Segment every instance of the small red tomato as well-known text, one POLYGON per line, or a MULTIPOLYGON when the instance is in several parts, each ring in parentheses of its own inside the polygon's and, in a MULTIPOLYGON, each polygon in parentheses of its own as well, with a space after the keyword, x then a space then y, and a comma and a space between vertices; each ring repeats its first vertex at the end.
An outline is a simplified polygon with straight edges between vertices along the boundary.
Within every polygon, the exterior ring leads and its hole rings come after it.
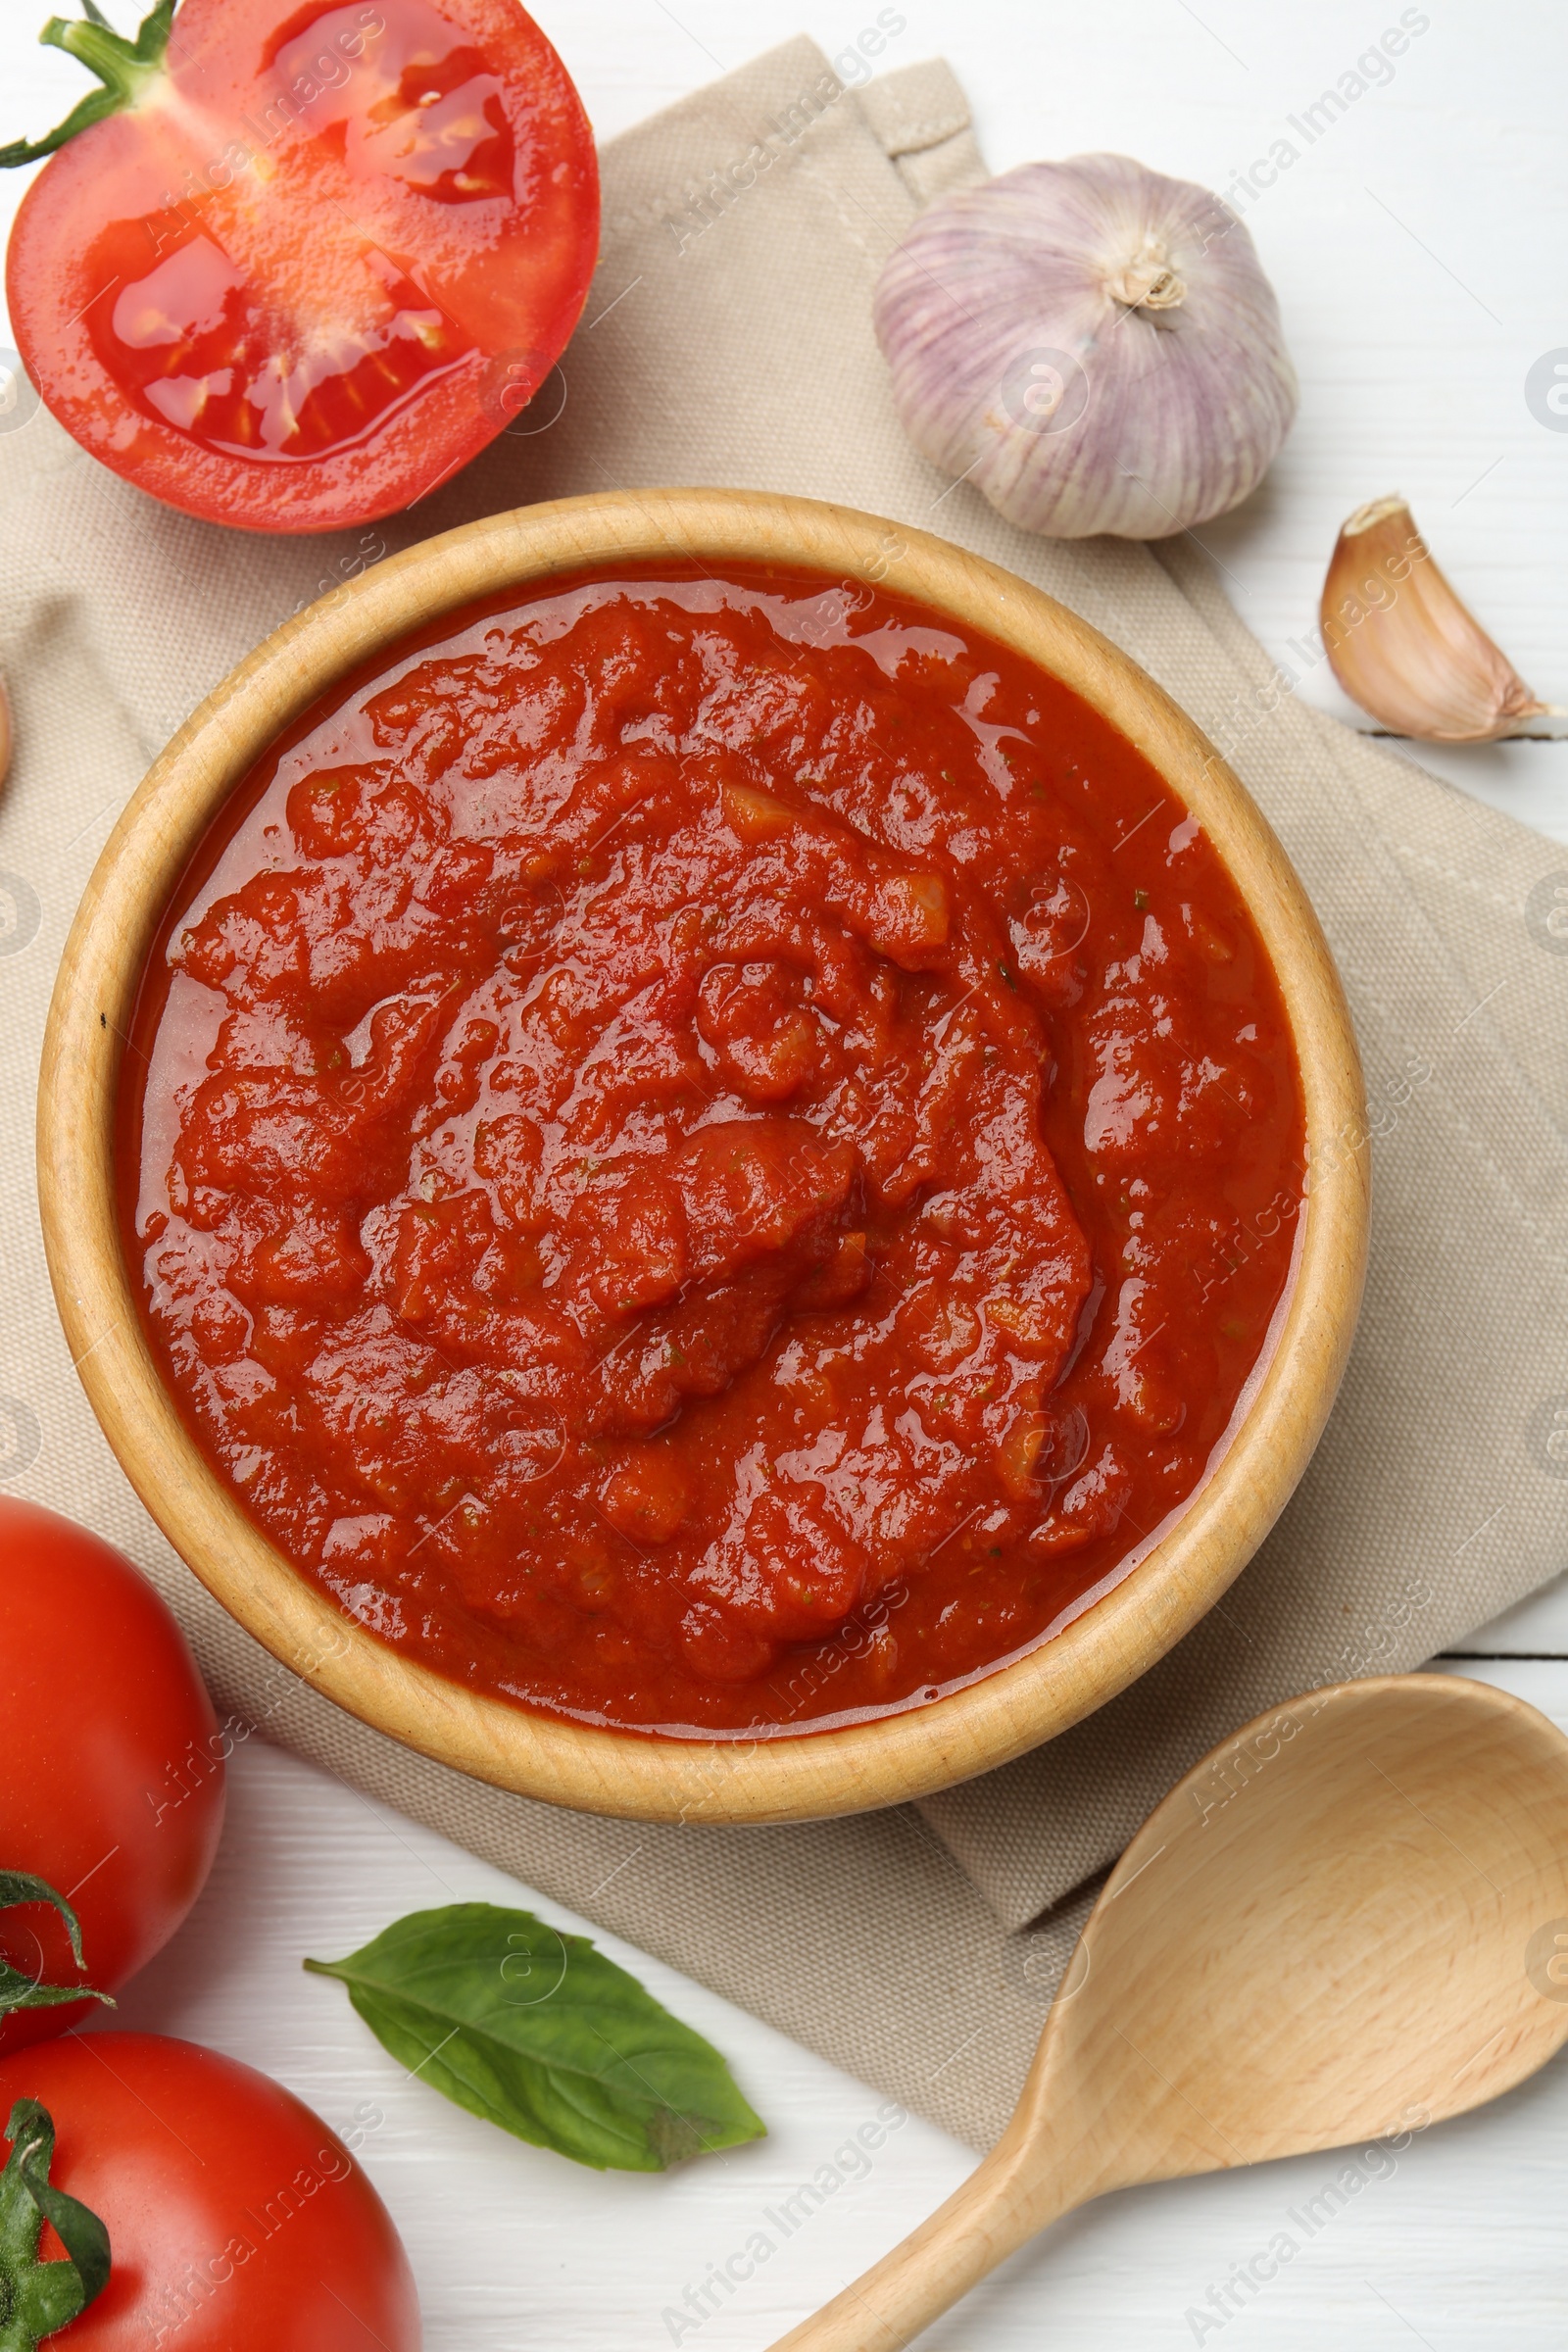
POLYGON ((132 43, 88 3, 85 22, 51 21, 42 38, 77 57, 104 84, 47 140, 0 149, 0 167, 53 157, 26 194, 12 231, 6 287, 19 350, 45 403, 83 447, 138 486, 192 514, 252 529, 308 532, 364 522, 412 504, 504 430, 549 372, 576 322, 598 256, 597 158, 581 103, 555 50, 515 0, 378 0, 298 6, 289 0, 159 0, 132 43))
MULTIPOLYGON (((106 2032, 75 2036, 0 2060, 0 2127, 22 2101, 37 2101, 52 2122, 56 2138, 47 2180, 105 2225, 112 2258, 108 2282, 59 2339, 75 2352, 418 2352, 421 2336, 416 2291, 402 2241, 378 2194, 338 2137, 301 2101, 257 2070, 189 2043, 157 2035, 106 2032)), ((33 2247, 0 2243, 0 2266, 26 2270, 33 2247)), ((45 2268, 65 2250, 48 2230, 39 2247, 45 2268)))
MULTIPOLYGON (((47 1902, 31 1902, 0 1913, 0 1952, 24 1977, 56 1986, 82 1983, 110 1992, 142 1966, 181 1924, 209 1871, 223 1819, 224 1778, 218 1722, 182 1633, 163 1599, 121 1553, 65 1518, 16 1498, 0 1496, 0 1719, 5 1725, 5 1761, 0 1776, 0 1873, 25 1873, 42 1880, 73 1906, 80 1922, 84 1970, 75 1968, 65 1921, 47 1902)), ((93 2003, 13 2009, 0 2025, 0 2053, 79 2023, 93 2003)))

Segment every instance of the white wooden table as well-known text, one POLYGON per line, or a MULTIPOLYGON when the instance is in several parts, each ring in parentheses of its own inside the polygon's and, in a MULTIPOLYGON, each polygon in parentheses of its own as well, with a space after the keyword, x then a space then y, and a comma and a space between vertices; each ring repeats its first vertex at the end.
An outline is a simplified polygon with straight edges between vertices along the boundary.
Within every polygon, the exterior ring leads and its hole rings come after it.
MULTIPOLYGON (((1325 671, 1299 655, 1338 522, 1368 496, 1403 489, 1443 563, 1541 695, 1568 704, 1562 550, 1568 518, 1568 439, 1526 406, 1526 371, 1568 339, 1561 255, 1568 249, 1568 58, 1556 0, 1433 0, 1387 86, 1369 87, 1310 142, 1290 126, 1401 17, 1400 1, 1128 0, 1074 11, 1030 0, 900 0, 906 22, 882 63, 945 52, 966 81, 993 165, 1111 147, 1225 192, 1283 137, 1298 151, 1246 212, 1281 297, 1304 390, 1300 421, 1268 482, 1245 511, 1202 532, 1241 610, 1310 702, 1352 717, 1325 671)), ((402 1911, 461 1896, 538 1900, 467 1856, 278 1752, 252 1743, 233 1766, 229 1826, 214 1879, 180 1937, 127 1993, 119 2022, 191 2035, 267 2067, 345 2132, 374 2116, 363 2153, 411 2245, 434 2352, 628 2352, 700 2339, 703 2352, 757 2352, 899 2235, 962 2177, 972 2158, 914 2120, 727 2305, 685 2333, 662 2316, 879 2105, 877 2096, 705 1991, 606 1937, 606 1945, 724 2048, 772 2132, 767 2142, 667 2178, 598 2177, 513 2142, 449 2107, 379 2052, 333 1985, 299 1972, 302 1954, 339 1955, 402 1911)), ((1429 2132, 1319 2234, 1245 2313, 1204 2333, 1186 2316, 1333 2174, 1327 2157, 1123 2195, 1059 2227, 927 2339, 935 2352, 1019 2352, 1036 2344, 1141 2352, 1214 2340, 1283 2352, 1428 2345, 1435 2352, 1560 2352, 1564 2332, 1568 2061, 1489 2111, 1429 2132)), ((565 56, 603 136, 803 27, 839 56, 877 14, 867 0, 541 0, 536 12, 565 56)), ((1474 1638, 1453 1669, 1502 1683, 1568 1725, 1568 1592, 1548 1593, 1474 1638)), ((1448 779, 1568 841, 1568 744, 1520 743, 1428 757, 1448 779)), ((70 61, 32 45, 45 0, 12 0, 0 37, 1 136, 41 131, 85 86, 70 61)), ((0 189, 0 227, 21 196, 20 173, 0 189)))
MULTIPOLYGON (((665 2317, 881 2108, 881 2097, 699 1986, 292 1757, 253 1741, 231 1767, 229 1822, 213 1878, 179 1936, 124 1993, 115 2025, 181 2034, 247 2059, 288 2083, 343 2134, 365 2133, 360 2152, 402 2230, 421 2287, 429 2352, 654 2352, 676 2341, 709 2352, 760 2352, 914 2225, 959 2181, 973 2161, 966 2149, 913 2118, 722 2307, 685 2332, 665 2317), (341 1957, 398 1915, 459 1898, 521 1904, 589 1934, 728 2054, 744 2090, 770 2126, 767 2140, 666 2177, 596 2175, 514 2141, 450 2106, 378 2048, 333 1984, 301 1972, 302 1956, 341 1957)), ((1124 2193, 1057 2226, 922 2341, 942 2352, 1162 2352, 1226 2335, 1225 2352, 1394 2352, 1413 2339, 1440 2352, 1561 2352, 1568 2292, 1562 2213, 1568 2185, 1568 2054, 1499 2104, 1426 2132, 1314 2236, 1246 2311, 1205 2334, 1186 2315, 1283 2229, 1332 2180, 1342 2159, 1328 2155, 1124 2193)), ((1568 1590, 1547 1595, 1465 1646, 1497 1653, 1447 1665, 1517 1691, 1568 1728, 1568 1660, 1505 1654, 1568 1644, 1568 1590)))

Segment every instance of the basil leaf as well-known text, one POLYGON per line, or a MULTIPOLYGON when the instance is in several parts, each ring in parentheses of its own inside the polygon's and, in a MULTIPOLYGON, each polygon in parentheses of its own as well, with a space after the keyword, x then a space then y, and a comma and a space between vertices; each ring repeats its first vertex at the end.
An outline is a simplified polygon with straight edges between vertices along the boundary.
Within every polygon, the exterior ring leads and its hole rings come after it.
POLYGON ((468 1902, 410 1915, 341 1961, 305 1960, 306 1970, 340 1979, 361 2018, 399 2061, 459 2105, 515 2135, 594 2168, 649 2172, 763 2135, 766 2129, 739 2092, 723 2057, 585 1938, 563 1935, 528 1912, 468 1902))

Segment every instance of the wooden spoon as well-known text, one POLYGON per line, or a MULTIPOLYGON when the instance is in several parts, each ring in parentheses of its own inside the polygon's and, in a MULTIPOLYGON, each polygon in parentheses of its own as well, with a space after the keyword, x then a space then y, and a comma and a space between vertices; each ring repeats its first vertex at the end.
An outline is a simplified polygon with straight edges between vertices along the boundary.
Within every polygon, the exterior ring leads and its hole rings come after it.
POLYGON ((773 2352, 896 2352, 1047 2224, 1107 2190, 1406 2132, 1493 2098, 1539 2069, 1568 2037, 1568 1740, 1531 1706, 1484 1684, 1419 1674, 1329 1687, 1259 1719, 1198 1765, 1151 1815, 1105 1885, 1069 1964, 1015 2114, 991 2155, 925 2224, 820 2312, 778 2341, 773 2352))

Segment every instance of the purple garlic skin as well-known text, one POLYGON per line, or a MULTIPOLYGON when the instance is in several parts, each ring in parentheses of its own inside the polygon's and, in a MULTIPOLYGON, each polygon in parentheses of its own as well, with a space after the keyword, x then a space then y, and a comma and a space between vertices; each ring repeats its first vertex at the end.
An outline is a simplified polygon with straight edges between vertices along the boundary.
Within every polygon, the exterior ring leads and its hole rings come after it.
POLYGON ((1298 408, 1298 380, 1282 337, 1278 304, 1246 226, 1211 193, 1114 155, 1027 165, 931 205, 890 259, 874 291, 873 318, 902 422, 917 449, 948 477, 966 476, 1011 523, 1047 537, 1164 538, 1230 510, 1252 492, 1280 448, 1298 408))

